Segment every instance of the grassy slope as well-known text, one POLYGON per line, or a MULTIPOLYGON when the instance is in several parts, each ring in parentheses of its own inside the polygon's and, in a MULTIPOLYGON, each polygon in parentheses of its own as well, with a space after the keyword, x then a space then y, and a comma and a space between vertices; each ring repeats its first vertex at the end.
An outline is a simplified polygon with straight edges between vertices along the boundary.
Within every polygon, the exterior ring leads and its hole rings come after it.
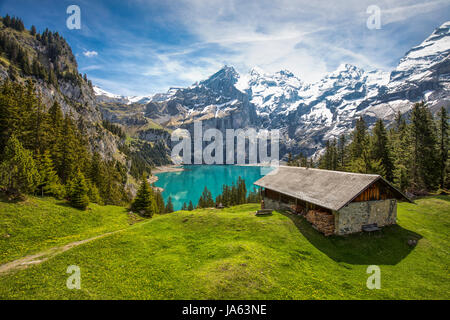
POLYGON ((112 206, 99 206, 91 203, 89 211, 82 211, 69 207, 65 202, 49 198, 40 198, 30 197, 26 202, 13 204, 0 201, 0 264, 19 258, 25 255, 35 253, 41 250, 83 239, 107 232, 125 228, 129 225, 125 208, 112 206))
POLYGON ((0 278, 0 298, 6 298, 117 299, 302 299, 368 299, 421 299, 450 298, 449 263, 448 247, 450 201, 447 196, 418 200, 417 205, 403 203, 399 205, 399 225, 386 228, 377 235, 357 235, 325 238, 301 218, 276 213, 269 217, 255 217, 252 213, 258 206, 246 205, 223 210, 198 210, 194 212, 180 212, 154 218, 149 222, 123 232, 82 245, 41 264, 0 278), (65 285, 67 277, 66 270, 69 265, 77 265, 81 268, 82 290, 68 290, 65 285), (368 290, 366 269, 372 263, 381 267, 381 290, 368 290), (420 239, 415 249, 408 246, 407 239, 420 239))

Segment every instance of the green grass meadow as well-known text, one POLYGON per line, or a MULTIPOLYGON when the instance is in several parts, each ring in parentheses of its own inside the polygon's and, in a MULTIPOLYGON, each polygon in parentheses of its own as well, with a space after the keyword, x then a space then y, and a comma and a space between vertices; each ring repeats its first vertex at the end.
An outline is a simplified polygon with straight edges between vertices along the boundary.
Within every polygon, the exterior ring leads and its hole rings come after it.
POLYGON ((6 261, 54 245, 76 240, 100 233, 124 228, 128 229, 82 245, 60 254, 38 265, 0 275, 0 299, 450 299, 449 267, 450 201, 448 195, 417 199, 416 204, 400 203, 398 207, 398 225, 387 227, 375 234, 359 234, 343 237, 325 237, 314 229, 301 217, 275 212, 272 216, 258 217, 253 215, 259 205, 244 205, 223 210, 205 209, 188 212, 181 211, 156 217, 129 227, 128 217, 124 208, 92 206, 92 211, 76 212, 55 200, 34 198, 23 204, 0 203, 0 233, 11 232, 11 238, 0 238, 1 260, 6 261), (81 290, 70 290, 66 288, 67 268, 71 265, 79 266, 81 271, 81 290), (381 289, 369 290, 366 286, 368 265, 378 265, 381 270, 381 289), (419 240, 416 246, 407 245, 410 239, 419 240))
POLYGON ((128 216, 125 208, 113 206, 100 206, 92 203, 88 211, 80 211, 69 206, 66 202, 50 198, 29 197, 26 201, 17 203, 8 203, 0 200, 0 264, 59 245, 63 245, 75 241, 86 239, 104 233, 126 228, 133 220, 128 216))

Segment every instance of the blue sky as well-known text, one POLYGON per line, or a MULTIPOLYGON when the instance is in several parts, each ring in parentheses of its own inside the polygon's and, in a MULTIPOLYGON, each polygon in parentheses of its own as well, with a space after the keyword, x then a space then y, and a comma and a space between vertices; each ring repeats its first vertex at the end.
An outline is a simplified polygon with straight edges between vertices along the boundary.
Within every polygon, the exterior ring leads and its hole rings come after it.
POLYGON ((81 73, 86 73, 93 83, 110 92, 126 95, 144 95, 164 91, 173 86, 187 86, 209 76, 225 64, 234 66, 238 71, 244 73, 256 65, 269 73, 283 69, 289 70, 306 82, 314 82, 343 63, 350 63, 367 70, 378 69, 391 70, 411 47, 420 43, 438 26, 450 19, 450 0, 414 1, 410 0, 392 1, 365 0, 337 1, 254 0, 238 1, 171 0, 161 1, 144 0, 126 1, 111 0, 103 1, 0 0, 0 15, 10 14, 21 17, 28 28, 33 24, 41 31, 47 27, 62 34, 70 44, 77 59, 81 73), (67 6, 77 4, 81 10, 81 30, 69 30, 66 26, 67 6), (369 5, 377 5, 381 10, 381 29, 367 29, 366 22, 369 16, 366 11, 369 5))

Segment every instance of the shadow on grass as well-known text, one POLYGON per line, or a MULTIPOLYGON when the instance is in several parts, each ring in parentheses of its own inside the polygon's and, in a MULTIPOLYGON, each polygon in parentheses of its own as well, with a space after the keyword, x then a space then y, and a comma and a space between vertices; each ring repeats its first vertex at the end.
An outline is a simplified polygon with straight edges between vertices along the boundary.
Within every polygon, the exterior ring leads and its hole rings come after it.
POLYGON ((307 240, 319 250, 335 261, 351 264, 360 265, 396 265, 406 257, 415 247, 408 244, 408 240, 420 240, 422 236, 412 231, 405 229, 398 225, 387 226, 372 234, 365 233, 361 233, 344 236, 332 236, 326 237, 321 233, 314 229, 310 223, 303 217, 286 213, 281 213, 285 216, 292 220, 298 229, 307 240))
POLYGON ((72 207, 68 201, 64 200, 57 200, 55 203, 55 205, 64 207, 69 208, 75 209, 73 208, 75 207, 72 207))
POLYGON ((0 193, 0 202, 16 204, 14 203, 22 203, 26 201, 28 199, 24 196, 13 195, 8 195, 2 191, 0 193))

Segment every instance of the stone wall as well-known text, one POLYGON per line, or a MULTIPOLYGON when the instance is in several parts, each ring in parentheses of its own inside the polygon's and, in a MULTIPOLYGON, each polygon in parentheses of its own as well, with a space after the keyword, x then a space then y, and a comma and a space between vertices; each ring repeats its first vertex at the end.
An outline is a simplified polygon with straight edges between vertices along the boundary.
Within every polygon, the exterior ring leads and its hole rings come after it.
POLYGON ((335 215, 336 234, 340 235, 353 233, 362 231, 362 225, 371 224, 375 223, 379 226, 384 226, 394 224, 396 223, 397 209, 397 201, 393 198, 388 200, 372 201, 351 203, 337 212, 335 215))

